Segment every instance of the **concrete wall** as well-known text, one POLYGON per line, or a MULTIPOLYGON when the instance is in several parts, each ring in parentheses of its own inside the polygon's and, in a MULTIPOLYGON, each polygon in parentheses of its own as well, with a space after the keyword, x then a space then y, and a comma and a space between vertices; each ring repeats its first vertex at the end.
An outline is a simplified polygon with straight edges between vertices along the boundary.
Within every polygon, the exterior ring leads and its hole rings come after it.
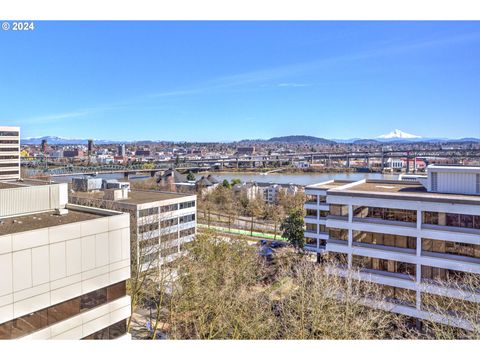
MULTIPOLYGON (((0 243, 0 323, 16 318, 127 279, 130 277, 130 242, 129 215, 110 211, 111 216, 106 216, 96 219, 1 236, 0 243)), ((106 320, 106 313, 103 321, 98 321, 98 326, 90 325, 86 327, 89 313, 97 311, 95 309, 80 315, 81 320, 66 319, 82 327, 81 337, 78 329, 70 334, 70 338, 80 338, 103 328, 108 321, 120 321, 114 315, 108 315, 110 320, 106 320)), ((125 297, 115 301, 122 304, 124 318, 128 317, 125 297)), ((115 311, 113 305, 105 304, 105 309, 111 314, 115 311)), ((54 337, 56 333, 52 332, 45 338, 54 337)), ((61 327, 62 322, 51 327, 61 327)))
POLYGON ((53 184, 34 186, 26 186, 4 189, 0 189, 0 217, 8 217, 38 212, 49 211, 59 208, 64 208, 68 201, 68 184, 64 183, 60 184, 53 184))

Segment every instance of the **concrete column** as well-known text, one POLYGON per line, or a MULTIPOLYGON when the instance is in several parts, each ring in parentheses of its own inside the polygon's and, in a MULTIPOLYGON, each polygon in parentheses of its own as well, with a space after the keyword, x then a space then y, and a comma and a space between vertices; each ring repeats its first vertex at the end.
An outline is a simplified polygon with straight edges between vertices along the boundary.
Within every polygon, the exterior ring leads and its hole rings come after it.
MULTIPOLYGON (((421 310, 421 269, 420 260, 422 248, 422 238, 419 236, 417 236, 416 243, 416 258, 417 262, 416 267, 416 306, 417 310, 421 310)), ((422 218, 422 210, 417 210, 416 228, 419 232, 421 230, 422 218)))

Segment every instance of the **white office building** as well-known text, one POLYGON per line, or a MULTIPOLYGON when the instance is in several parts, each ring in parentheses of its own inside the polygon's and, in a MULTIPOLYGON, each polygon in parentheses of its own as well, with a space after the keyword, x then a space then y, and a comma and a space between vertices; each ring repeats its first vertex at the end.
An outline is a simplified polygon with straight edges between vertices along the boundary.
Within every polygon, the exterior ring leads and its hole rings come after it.
POLYGON ((11 126, 0 126, 0 180, 15 179, 20 179, 20 128, 11 126))
POLYGON ((410 178, 406 181, 366 180, 348 183, 328 182, 307 187, 306 218, 306 250, 318 253, 326 252, 337 259, 339 265, 333 271, 341 276, 352 274, 362 281, 374 282, 388 295, 384 302, 369 304, 380 308, 420 319, 440 322, 470 330, 472 324, 455 315, 447 317, 438 315, 433 309, 424 306, 424 297, 431 296, 458 301, 480 302, 479 289, 462 290, 444 287, 445 281, 452 278, 460 279, 480 273, 480 168, 453 166, 428 166, 427 176, 419 176, 416 182, 410 178), (351 268, 360 269, 360 272, 349 272, 351 268))
POLYGON ((24 181, 0 181, 0 339, 129 339, 130 335, 126 331, 126 320, 131 314, 131 299, 126 294, 126 280, 130 278, 130 242, 129 215, 114 211, 68 204, 67 184, 47 184, 24 181))
POLYGON ((111 189, 105 191, 95 192, 77 192, 71 196, 71 201, 77 204, 87 204, 104 208, 110 208, 130 214, 132 253, 135 257, 132 262, 132 266, 145 271, 154 269, 171 262, 183 254, 185 244, 193 240, 196 234, 196 195, 188 195, 170 192, 111 189))

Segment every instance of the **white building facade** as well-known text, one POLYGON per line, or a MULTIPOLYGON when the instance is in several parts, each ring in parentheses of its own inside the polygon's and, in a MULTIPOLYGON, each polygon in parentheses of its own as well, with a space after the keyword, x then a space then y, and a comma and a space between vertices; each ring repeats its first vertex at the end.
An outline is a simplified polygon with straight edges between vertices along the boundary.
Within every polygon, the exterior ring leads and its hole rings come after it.
POLYGON ((363 181, 334 186, 333 182, 308 186, 306 191, 310 198, 305 207, 307 213, 306 250, 322 253, 326 252, 337 259, 339 266, 331 270, 342 276, 353 276, 362 281, 374 282, 389 294, 385 302, 370 305, 419 319, 435 321, 471 330, 472 324, 458 316, 441 316, 425 306, 423 299, 429 296, 480 303, 479 289, 462 290, 445 287, 448 278, 460 279, 480 275, 480 185, 476 185, 480 172, 480 168, 472 168, 429 166, 428 177, 419 177, 420 182, 410 181, 363 181), (310 224, 320 227, 323 231, 308 230, 310 224), (320 216, 321 211, 328 210, 325 217, 320 216), (360 271, 351 272, 353 268, 360 271))
POLYGON ((0 126, 0 180, 15 179, 20 179, 20 128, 11 126, 0 126))
POLYGON ((0 339, 129 339, 130 335, 126 331, 126 320, 131 314, 131 299, 126 293, 126 280, 130 278, 130 244, 129 215, 114 211, 68 204, 67 184, 29 186, 15 182, 0 183, 0 199, 9 199, 0 203, 0 339))

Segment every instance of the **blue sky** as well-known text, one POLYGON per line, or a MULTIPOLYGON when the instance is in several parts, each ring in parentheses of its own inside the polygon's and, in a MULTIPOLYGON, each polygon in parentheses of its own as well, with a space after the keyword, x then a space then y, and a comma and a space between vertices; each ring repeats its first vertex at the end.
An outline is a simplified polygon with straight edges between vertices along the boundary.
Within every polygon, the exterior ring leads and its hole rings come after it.
POLYGON ((88 138, 122 140, 224 141, 301 134, 330 138, 371 138, 397 129, 427 137, 480 137, 480 22, 172 22, 36 22, 34 32, 0 31, 0 124, 22 126, 23 137, 51 135, 73 138, 88 138))

